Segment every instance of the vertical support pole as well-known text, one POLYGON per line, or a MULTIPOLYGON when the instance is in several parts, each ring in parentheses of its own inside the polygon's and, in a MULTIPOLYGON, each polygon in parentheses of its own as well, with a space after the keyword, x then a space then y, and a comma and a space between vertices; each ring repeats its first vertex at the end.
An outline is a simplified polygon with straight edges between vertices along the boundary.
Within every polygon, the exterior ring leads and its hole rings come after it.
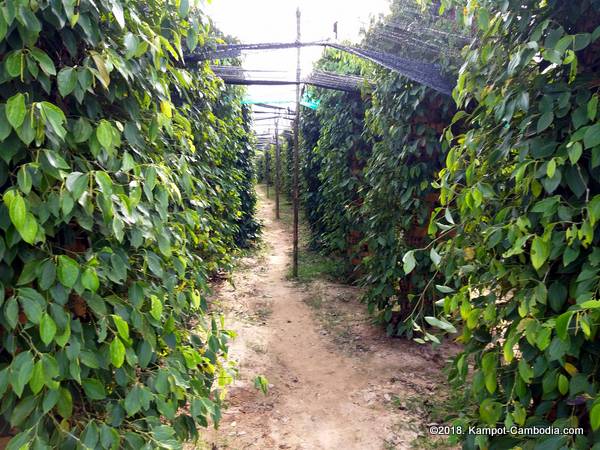
POLYGON ((292 273, 294 278, 298 278, 298 257, 299 207, 299 132, 300 110, 300 91, 301 69, 301 50, 300 46, 301 34, 301 14, 299 6, 296 13, 297 21, 297 60, 296 83, 296 115, 294 125, 294 141, 293 164, 293 269, 292 273))
POLYGON ((270 150, 268 146, 267 146, 265 150, 265 170, 266 186, 266 190, 267 198, 271 197, 270 196, 269 194, 270 174, 270 150))
POLYGON ((279 119, 277 119, 275 125, 275 156, 276 162, 275 187, 275 191, 276 215, 276 219, 280 220, 280 191, 281 181, 280 176, 281 172, 280 161, 280 151, 279 140, 278 125, 279 119))

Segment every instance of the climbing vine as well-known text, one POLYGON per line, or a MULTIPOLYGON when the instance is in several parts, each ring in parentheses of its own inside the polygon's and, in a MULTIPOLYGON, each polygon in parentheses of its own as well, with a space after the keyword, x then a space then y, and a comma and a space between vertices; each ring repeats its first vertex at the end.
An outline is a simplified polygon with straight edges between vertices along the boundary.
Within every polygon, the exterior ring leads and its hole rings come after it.
POLYGON ((365 169, 364 203, 359 210, 365 224, 364 243, 370 253, 360 261, 361 283, 367 288, 365 298, 371 311, 386 325, 389 334, 413 336, 415 330, 419 336, 427 332, 424 318, 432 315, 434 301, 438 293, 435 287, 435 273, 439 270, 440 258, 434 255, 433 261, 419 252, 415 257, 412 252, 429 244, 428 231, 429 217, 439 198, 430 184, 443 165, 444 157, 440 138, 454 108, 451 99, 397 75, 382 71, 377 79, 377 87, 373 93, 373 105, 367 112, 367 131, 373 142, 372 152, 365 169))
POLYGON ((132 0, 40 2, 5 0, 0 9, 0 194, 0 342, 0 391, 3 428, 16 432, 7 448, 180 448, 183 441, 197 438, 197 427, 219 422, 223 388, 231 377, 225 361, 229 336, 220 319, 209 314, 206 296, 211 275, 231 265, 231 252, 237 245, 247 245, 256 229, 252 216, 254 200, 250 190, 252 149, 245 112, 235 102, 241 92, 224 88, 205 64, 191 71, 182 66, 183 54, 211 40, 207 19, 188 1, 137 2, 132 0))
MULTIPOLYGON (((318 96, 321 102, 316 112, 303 111, 304 173, 306 192, 304 198, 314 242, 331 251, 346 253, 352 269, 352 277, 366 288, 364 299, 377 319, 386 326, 389 334, 413 336, 415 329, 420 337, 427 332, 425 318, 433 322, 433 303, 438 293, 431 279, 439 262, 413 252, 429 243, 428 232, 429 215, 438 202, 431 184, 444 161, 445 155, 440 142, 444 129, 450 122, 454 108, 452 99, 385 69, 376 69, 353 58, 331 53, 321 61, 319 67, 339 72, 353 66, 356 74, 363 74, 369 82, 364 86, 362 95, 314 90, 313 96, 318 96)), ((368 46, 390 23, 418 21, 424 28, 453 30, 458 27, 453 20, 434 16, 427 21, 419 18, 419 8, 412 2, 399 0, 392 3, 392 14, 372 24, 363 42, 368 46)), ((402 47, 385 49, 390 52, 414 58, 415 54, 402 47)), ((439 52, 426 55, 448 63, 449 56, 439 52)))
MULTIPOLYGON (((309 222, 323 248, 329 251, 354 253, 356 250, 348 246, 348 237, 350 233, 360 233, 357 213, 360 203, 358 192, 362 168, 370 150, 362 135, 366 104, 360 94, 316 89, 311 92, 311 96, 320 99, 320 104, 316 112, 316 117, 306 117, 314 114, 311 110, 304 112, 303 117, 308 119, 304 129, 305 134, 303 139, 305 151, 308 155, 303 158, 304 173, 309 174, 310 166, 319 167, 318 173, 312 173, 312 179, 306 177, 305 182, 309 190, 303 201, 316 205, 317 209, 310 209, 309 222), (316 146, 310 147, 314 142, 314 130, 309 130, 308 124, 316 121, 320 124, 316 146)), ((328 51, 319 62, 317 66, 321 70, 342 72, 350 74, 359 74, 364 63, 352 56, 346 55, 338 51, 328 51)))
POLYGON ((598 72, 600 68, 600 2, 591 0, 579 2, 506 0, 469 2, 461 19, 479 29, 479 36, 467 52, 454 95, 461 109, 446 134, 452 145, 440 176, 442 206, 432 221, 432 230, 448 230, 453 237, 437 248, 443 257, 446 277, 444 311, 461 326, 459 338, 465 349, 455 358, 453 377, 460 384, 467 383, 476 406, 464 412, 456 423, 501 426, 582 427, 583 435, 545 435, 466 436, 465 448, 589 448, 599 441, 600 411, 598 368, 600 311, 598 297, 600 265, 598 221, 600 217, 600 119, 598 112, 598 72))

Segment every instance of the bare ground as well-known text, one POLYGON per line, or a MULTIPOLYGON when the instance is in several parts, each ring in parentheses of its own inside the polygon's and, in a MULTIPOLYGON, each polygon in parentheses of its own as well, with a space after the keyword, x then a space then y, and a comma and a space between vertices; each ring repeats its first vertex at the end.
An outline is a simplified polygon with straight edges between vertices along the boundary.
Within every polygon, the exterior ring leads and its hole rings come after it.
POLYGON ((289 224, 275 220, 273 202, 260 190, 259 214, 264 226, 264 251, 242 260, 231 284, 223 285, 216 294, 226 315, 228 327, 238 333, 229 353, 238 362, 240 375, 230 389, 227 409, 219 429, 206 433, 206 449, 246 449, 369 450, 423 448, 450 448, 442 441, 427 437, 428 407, 437 404, 444 395, 444 376, 440 371, 448 352, 444 350, 435 351, 408 341, 387 338, 379 327, 370 322, 365 306, 357 301, 360 293, 357 288, 320 280, 300 284, 287 280, 291 255, 291 236, 289 224), (254 387, 254 379, 259 373, 269 379, 270 387, 266 396, 254 387))

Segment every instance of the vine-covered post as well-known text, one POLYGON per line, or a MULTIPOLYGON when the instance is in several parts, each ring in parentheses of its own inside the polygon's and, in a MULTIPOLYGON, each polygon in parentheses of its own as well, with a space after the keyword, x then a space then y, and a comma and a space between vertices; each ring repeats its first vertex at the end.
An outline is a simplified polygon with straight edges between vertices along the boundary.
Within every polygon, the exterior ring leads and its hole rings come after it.
POLYGON ((297 19, 297 60, 296 83, 296 115, 294 125, 294 139, 293 162, 293 223, 293 277, 298 278, 298 230, 299 208, 299 132, 300 110, 300 95, 301 63, 300 59, 301 53, 300 38, 301 40, 301 14, 299 6, 296 13, 297 19))
POLYGON ((279 120, 277 118, 275 125, 275 161, 276 165, 275 184, 275 192, 276 214, 276 219, 280 220, 280 150, 279 143, 278 124, 279 120))

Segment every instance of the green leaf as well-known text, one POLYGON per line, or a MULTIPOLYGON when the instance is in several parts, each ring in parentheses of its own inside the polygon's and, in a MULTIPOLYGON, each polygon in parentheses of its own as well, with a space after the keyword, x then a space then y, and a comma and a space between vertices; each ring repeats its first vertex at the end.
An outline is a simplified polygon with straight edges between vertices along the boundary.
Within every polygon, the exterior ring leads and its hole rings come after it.
POLYGON ((538 333, 537 337, 536 338, 536 344, 540 350, 544 351, 550 345, 551 339, 552 330, 549 328, 542 328, 538 333))
POLYGON ((497 424, 501 417, 502 413, 503 406, 499 402, 495 402, 493 399, 487 398, 481 402, 479 409, 480 416, 483 421, 487 424, 493 426, 497 424))
POLYGON ((72 396, 69 390, 65 388, 61 388, 60 391, 58 400, 56 406, 58 412, 62 417, 66 419, 70 418, 72 414, 73 406, 72 396))
POLYGON ((424 317, 424 318, 426 322, 435 327, 448 332, 451 333, 456 333, 457 331, 455 327, 444 319, 439 319, 435 317, 429 316, 424 317))
POLYGON ((118 331, 119 336, 124 339, 127 340, 129 339, 129 327, 126 321, 121 318, 120 316, 116 315, 112 315, 113 320, 118 331))
POLYGON ((85 119, 80 117, 75 123, 73 127, 73 138, 76 143, 82 143, 87 141, 93 133, 93 129, 89 122, 85 119))
POLYGON ((534 373, 533 368, 523 359, 522 358, 519 362, 518 367, 519 374, 522 379, 526 383, 531 383, 532 377, 533 379, 534 373))
POLYGON ((27 213, 26 218, 25 224, 22 228, 18 229, 19 233, 24 241, 30 244, 34 244, 35 243, 38 230, 38 224, 36 219, 31 213, 27 213))
POLYGON ((17 403, 12 412, 10 416, 10 425, 13 427, 17 427, 23 423, 30 415, 37 404, 37 397, 31 396, 24 399, 17 403))
POLYGON ((551 125, 554 120, 554 112, 550 111, 541 115, 541 116, 538 121, 537 126, 537 132, 538 134, 543 132, 544 131, 551 125))
POLYGON ((129 32, 124 36, 124 42, 126 50, 126 59, 131 59, 136 54, 138 47, 139 43, 139 39, 133 33, 129 32))
POLYGON ((172 253, 171 244, 170 240, 167 234, 164 234, 160 233, 157 239, 159 248, 162 254, 167 257, 171 257, 172 253))
POLYGON ((268 395, 269 385, 267 378, 262 375, 259 375, 255 377, 254 382, 254 388, 260 390, 263 394, 264 395, 268 395))
POLYGON ((97 53, 92 53, 91 55, 97 68, 98 74, 98 78, 104 87, 108 89, 110 82, 110 76, 107 68, 102 56, 97 53))
POLYGON ((59 92, 62 97, 66 97, 68 95, 73 92, 73 91, 77 85, 78 80, 76 71, 72 67, 67 67, 60 70, 57 77, 57 80, 59 92))
POLYGON ((22 31, 21 34, 27 36, 28 40, 34 42, 36 41, 41 30, 41 24, 37 17, 33 11, 30 7, 21 6, 17 10, 16 18, 23 27, 22 29, 27 31, 22 31))
POLYGON ((142 406, 140 396, 140 388, 136 384, 130 391, 127 395, 124 401, 124 406, 128 416, 131 416, 139 412, 142 406))
POLYGON ((590 301, 586 301, 578 305, 583 309, 600 309, 600 300, 588 300, 590 301))
POLYGON ((489 11, 485 8, 484 7, 480 7, 478 11, 478 22, 479 28, 483 31, 487 31, 490 25, 490 15, 489 11))
POLYGON ((20 190, 26 195, 30 193, 32 186, 32 179, 28 169, 27 165, 22 165, 17 174, 17 180, 20 190))
POLYGON ((12 128, 6 117, 6 105, 0 103, 0 141, 4 141, 8 137, 12 131, 12 128))
POLYGON ((123 29, 125 26, 125 22, 123 8, 119 0, 112 0, 111 2, 112 6, 111 10, 120 28, 123 29))
POLYGON ((600 123, 598 123, 589 127, 585 133, 584 138, 584 145, 586 149, 594 147, 600 145, 600 123))
POLYGON ((89 290, 95 293, 99 288, 99 280, 95 269, 88 267, 82 272, 81 282, 84 288, 89 290))
POLYGON ((600 195, 595 195, 589 203, 587 207, 591 225, 593 226, 599 219, 600 221, 600 195))
POLYGON ((69 170, 70 168, 68 164, 57 152, 50 150, 44 150, 44 154, 50 165, 56 169, 69 170))
POLYGON ((108 197, 112 196, 113 189, 113 185, 112 181, 110 177, 106 172, 102 171, 95 171, 95 179, 99 186, 101 191, 108 197))
POLYGON ((540 201, 535 204, 531 211, 535 213, 547 213, 556 211, 555 207, 559 204, 560 200, 560 196, 555 196, 547 198, 540 201))
POLYGON ((557 336, 564 341, 567 339, 568 334, 568 330, 571 320, 572 316, 574 315, 574 311, 567 311, 559 316, 556 320, 555 324, 557 336))
POLYGON ((48 413, 57 403, 59 399, 60 393, 60 389, 50 390, 46 391, 42 405, 42 409, 44 414, 48 413))
POLYGON ((31 49, 31 54, 38 63, 43 72, 47 75, 52 76, 56 75, 56 69, 54 64, 51 58, 43 51, 38 48, 31 49))
POLYGON ((0 14, 0 40, 3 40, 6 35, 8 28, 6 21, 3 14, 0 14))
POLYGON ((185 18, 188 16, 190 8, 189 0, 180 0, 179 11, 179 13, 180 17, 185 18))
POLYGON ((85 393, 88 398, 92 400, 102 400, 106 398, 106 391, 104 386, 101 381, 96 379, 88 378, 82 380, 82 385, 85 393))
POLYGON ((484 374, 485 380, 485 384, 487 391, 493 394, 497 388, 497 380, 496 376, 497 372, 497 355, 492 352, 487 352, 482 359, 482 369, 484 374))
POLYGON ((437 285, 435 286, 438 291, 444 294, 453 293, 454 291, 454 289, 450 287, 442 285, 437 285))
POLYGON ((44 386, 45 382, 45 376, 43 364, 41 360, 36 362, 34 366, 32 376, 29 382, 30 389, 35 396, 41 391, 44 386))
POLYGON ((593 430, 598 430, 600 427, 600 401, 596 401, 592 407, 590 411, 590 424, 593 430))
POLYGON ((587 108, 587 112, 588 118, 590 121, 594 121, 597 115, 598 105, 599 98, 597 94, 592 96, 592 97, 588 103, 587 108))
POLYGON ((36 131, 35 127, 39 124, 33 122, 31 114, 27 114, 23 123, 19 128, 15 130, 20 140, 28 146, 32 143, 36 136, 36 131))
POLYGON ((32 299, 25 296, 21 295, 19 299, 24 312, 27 317, 31 322, 35 324, 39 324, 42 318, 43 311, 42 307, 39 303, 32 299))
POLYGON ((117 368, 121 367, 123 365, 125 357, 125 348, 123 344, 117 336, 111 343, 109 347, 109 353, 112 364, 117 368))
POLYGON ((112 147, 113 141, 112 143, 113 135, 113 128, 109 121, 101 120, 96 130, 96 136, 99 142, 104 148, 109 149, 112 147))
POLYGON ((17 285, 21 286, 30 284, 37 276, 37 271, 41 262, 37 258, 25 263, 17 281, 17 285))
POLYGON ((568 148, 568 152, 569 158, 572 164, 575 165, 579 160, 582 155, 583 151, 583 148, 580 142, 575 142, 572 146, 568 148))
POLYGON ((554 177, 554 175, 556 172, 556 159, 554 158, 550 160, 547 165, 547 176, 550 178, 554 177))
POLYGON ((14 129, 18 129, 23 123, 25 119, 26 114, 26 110, 25 97, 22 93, 18 93, 13 96, 7 101, 5 113, 8 121, 14 129))
POLYGON ((433 246, 430 251, 430 258, 433 263, 435 266, 439 266, 441 261, 441 257, 435 249, 433 246))
POLYGON ((42 341, 45 345, 49 345, 55 337, 57 329, 55 322, 52 318, 48 313, 44 313, 41 319, 40 324, 39 333, 40 331, 40 337, 42 341))
POLYGON ((533 265, 536 270, 539 270, 544 264, 547 260, 550 254, 550 243, 545 241, 542 237, 536 236, 532 241, 530 257, 533 265))
POLYGON ((16 327, 18 320, 18 315, 19 309, 17 301, 14 297, 10 297, 6 302, 4 306, 4 315, 8 325, 12 330, 16 327))
POLYGON ((24 69, 23 64, 24 66, 24 56, 23 52, 19 50, 9 54, 5 61, 5 67, 8 74, 12 77, 19 77, 24 69))
POLYGON ((156 320, 160 320, 161 316, 162 316, 163 306, 160 300, 155 296, 151 296, 151 306, 150 313, 152 317, 156 320))
POLYGON ((80 266, 76 261, 69 257, 65 255, 60 255, 58 258, 58 279, 64 286, 68 288, 72 288, 75 284, 79 276, 80 270, 80 266))
POLYGON ((567 394, 569 390, 569 382, 566 376, 562 374, 559 374, 557 384, 559 392, 563 395, 567 394))
MULTIPOLYGON (((31 440, 31 430, 28 429, 15 435, 15 436, 11 438, 7 445, 5 450, 23 450, 29 448, 29 443, 31 440)), ((0 18, 2 15, 0 13, 0 18)))
POLYGON ((67 190, 72 194, 73 198, 77 201, 81 198, 88 185, 88 175, 80 172, 71 172, 67 177, 65 183, 67 190))
POLYGON ((59 137, 64 140, 67 132, 63 125, 65 124, 66 118, 62 110, 57 106, 49 102, 41 102, 37 104, 40 111, 42 117, 45 124, 49 125, 51 130, 59 137))
POLYGON ((24 228, 27 217, 27 209, 25 201, 21 195, 16 194, 10 203, 9 208, 9 214, 11 221, 17 230, 24 228))
POLYGON ((414 251, 412 250, 405 253, 402 260, 403 262, 403 269, 405 274, 407 275, 413 271, 416 265, 416 261, 414 255, 414 251))
POLYGON ((27 385, 32 376, 33 372, 34 364, 32 355, 30 351, 25 351, 18 354, 13 360, 10 367, 10 372, 9 379, 15 394, 20 398, 23 392, 25 385, 27 385))

